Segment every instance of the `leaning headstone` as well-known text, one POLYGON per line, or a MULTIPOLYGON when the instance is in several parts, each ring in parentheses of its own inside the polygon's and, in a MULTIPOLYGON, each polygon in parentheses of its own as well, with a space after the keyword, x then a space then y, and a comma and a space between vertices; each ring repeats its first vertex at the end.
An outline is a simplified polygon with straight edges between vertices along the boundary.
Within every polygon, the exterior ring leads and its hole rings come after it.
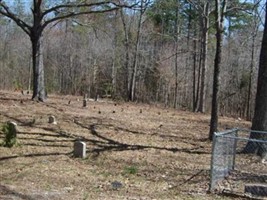
POLYGON ((254 196, 256 196, 267 197, 267 184, 249 184, 245 185, 245 193, 248 193, 254 196))
POLYGON ((8 147, 12 147, 12 146, 16 145, 17 141, 17 124, 14 122, 7 122, 6 126, 3 127, 2 130, 4 132, 5 136, 4 142, 4 146, 8 147))
POLYGON ((55 117, 56 116, 49 116, 48 122, 52 124, 57 124, 55 117))
POLYGON ((74 143, 74 157, 85 158, 86 156, 86 144, 85 142, 77 141, 74 143))

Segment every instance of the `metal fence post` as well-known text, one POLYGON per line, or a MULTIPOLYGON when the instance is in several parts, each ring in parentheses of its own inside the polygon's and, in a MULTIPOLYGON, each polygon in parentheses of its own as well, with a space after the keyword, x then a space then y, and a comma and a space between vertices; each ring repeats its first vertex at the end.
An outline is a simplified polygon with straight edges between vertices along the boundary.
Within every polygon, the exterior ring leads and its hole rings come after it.
POLYGON ((210 174, 210 184, 209 191, 212 191, 213 190, 216 183, 215 182, 213 174, 214 172, 214 168, 215 160, 214 162, 215 156, 215 150, 217 139, 217 133, 215 132, 213 136, 212 149, 211 159, 210 174))
POLYGON ((236 153, 237 143, 237 139, 236 139, 238 136, 238 129, 236 129, 235 132, 234 137, 235 135, 233 150, 233 157, 232 166, 232 170, 236 169, 235 168, 236 153))

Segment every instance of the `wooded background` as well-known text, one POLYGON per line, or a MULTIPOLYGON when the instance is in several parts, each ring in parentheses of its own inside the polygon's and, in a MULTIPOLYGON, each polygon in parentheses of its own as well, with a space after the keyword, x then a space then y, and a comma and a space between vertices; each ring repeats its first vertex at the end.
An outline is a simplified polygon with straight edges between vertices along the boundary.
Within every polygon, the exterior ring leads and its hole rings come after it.
MULTIPOLYGON (((206 0, 142 0, 140 1, 119 1, 125 3, 135 3, 139 5, 132 8, 123 7, 111 12, 77 16, 50 24, 43 33, 45 82, 47 93, 54 93, 80 95, 87 94, 93 98, 98 95, 103 97, 110 96, 115 99, 151 103, 160 103, 168 107, 180 108, 195 111, 208 112, 211 108, 215 50, 216 48, 215 5, 214 1, 206 0)), ((225 18, 220 76, 219 107, 219 114, 250 119, 252 119, 255 101, 259 57, 262 35, 264 9, 259 1, 245 1, 233 0, 228 2, 225 18)), ((0 89, 17 90, 30 90, 32 86, 32 63, 30 38, 11 20, 0 14, 0 89)), ((31 13, 29 1, 17 0, 8 6, 22 19, 30 18, 31 13)))

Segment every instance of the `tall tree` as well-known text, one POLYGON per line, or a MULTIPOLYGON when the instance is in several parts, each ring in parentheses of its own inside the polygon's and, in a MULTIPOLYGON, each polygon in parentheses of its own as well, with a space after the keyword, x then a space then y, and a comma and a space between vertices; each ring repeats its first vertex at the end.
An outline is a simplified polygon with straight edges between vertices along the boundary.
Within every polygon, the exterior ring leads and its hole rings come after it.
POLYGON ((211 4, 211 0, 204 0, 206 1, 198 0, 188 0, 189 3, 192 4, 197 11, 200 19, 199 19, 201 30, 201 53, 200 58, 201 62, 199 67, 200 67, 199 71, 201 72, 199 75, 201 74, 199 86, 200 86, 199 90, 199 94, 196 96, 200 98, 198 99, 197 97, 196 101, 199 101, 197 106, 197 102, 194 102, 195 106, 192 106, 196 108, 195 111, 202 112, 204 113, 206 110, 206 93, 207 88, 206 84, 207 80, 206 76, 208 57, 208 50, 209 34, 210 24, 211 4))
MULTIPOLYGON (((265 131, 267 130, 267 12, 265 12, 265 22, 263 35, 261 49, 259 67, 258 76, 257 89, 254 116, 252 123, 252 130, 265 131)), ((266 152, 267 154, 267 144, 265 143, 261 143, 249 142, 245 149, 246 152, 248 152, 252 153, 257 152, 259 156, 265 157, 263 156, 267 157, 266 152)), ((259 133, 257 133, 252 131, 250 137, 254 139, 258 139, 267 140, 267 134, 259 133)), ((267 2, 266 0, 265 7, 266 9, 267 7, 267 2)))
POLYGON ((32 56, 33 78, 33 94, 32 99, 37 99, 44 102, 45 96, 44 69, 43 58, 43 33, 47 26, 52 23, 56 22, 60 20, 86 14, 101 13, 117 10, 121 6, 112 1, 105 1, 89 2, 85 1, 79 2, 71 1, 67 3, 58 4, 56 3, 50 7, 45 7, 45 1, 41 0, 32 0, 32 6, 31 10, 32 14, 31 19, 28 21, 22 18, 10 8, 4 0, 0 0, 0 14, 1 14, 12 20, 30 37, 32 48, 32 56))
POLYGON ((178 67, 178 54, 179 46, 178 42, 179 32, 179 2, 180 4, 179 0, 176 0, 178 1, 174 3, 176 4, 175 7, 176 7, 175 12, 175 17, 174 30, 174 35, 175 57, 175 80, 174 103, 174 108, 177 108, 178 104, 178 92, 179 86, 178 67))
POLYGON ((251 11, 253 12, 252 17, 253 15, 252 22, 252 35, 251 54, 251 59, 250 66, 249 79, 247 95, 246 115, 247 120, 251 120, 251 105, 252 81, 254 69, 255 55, 255 50, 256 38, 258 33, 259 25, 260 20, 258 16, 258 7, 259 1, 254 0, 254 2, 253 2, 255 6, 253 10, 251 11))
POLYGON ((142 22, 143 16, 147 7, 146 5, 149 3, 149 0, 141 0, 140 4, 140 13, 138 18, 137 33, 135 44, 134 51, 133 65, 131 73, 130 86, 129 100, 134 101, 135 99, 136 81, 137 76, 138 58, 140 42, 140 39, 142 27, 142 22))
POLYGON ((206 105, 206 76, 207 62, 208 46, 209 30, 209 26, 210 4, 210 0, 209 0, 205 2, 204 2, 201 14, 202 36, 202 40, 201 44, 202 48, 202 65, 201 79, 200 96, 198 110, 200 112, 205 112, 206 108, 205 103, 206 105))
POLYGON ((215 8, 216 32, 216 51, 214 63, 213 87, 212 102, 212 107, 210 125, 209 139, 212 140, 214 132, 218 131, 217 130, 218 120, 218 100, 219 84, 220 66, 221 68, 222 52, 223 35, 224 27, 224 19, 227 6, 227 0, 216 0, 215 3, 215 8))

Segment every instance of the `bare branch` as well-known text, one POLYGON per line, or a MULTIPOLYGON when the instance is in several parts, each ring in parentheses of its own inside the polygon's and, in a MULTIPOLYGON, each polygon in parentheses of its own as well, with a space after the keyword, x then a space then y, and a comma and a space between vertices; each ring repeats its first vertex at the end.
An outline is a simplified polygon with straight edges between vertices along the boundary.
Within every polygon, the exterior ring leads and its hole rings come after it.
POLYGON ((1 14, 7 17, 15 22, 26 34, 30 35, 30 31, 31 29, 30 25, 29 25, 25 22, 19 18, 12 12, 10 11, 9 7, 5 5, 2 1, 3 0, 0 0, 0 14, 1 14))
MULTIPOLYGON (((243 11, 249 14, 253 14, 253 11, 249 12, 251 11, 248 11, 248 8, 245 3, 247 2, 242 3, 240 6, 234 6, 230 8, 229 7, 225 13, 226 14, 230 12, 237 11, 243 11)), ((253 5, 254 6, 249 9, 251 10, 255 10, 255 7, 256 9, 259 5, 261 1, 261 0, 258 1, 253 5)))
POLYGON ((187 0, 187 2, 194 6, 197 10, 201 11, 202 14, 203 12, 203 7, 202 7, 194 1, 192 0, 187 0))
POLYGON ((138 4, 129 5, 117 3, 113 1, 104 1, 92 3, 85 3, 85 1, 81 2, 83 3, 77 4, 78 3, 64 4, 58 5, 44 11, 41 17, 43 18, 47 15, 51 14, 53 12, 60 12, 61 9, 66 9, 66 13, 62 12, 62 15, 58 16, 57 16, 46 21, 44 23, 42 26, 42 30, 43 29, 49 24, 56 21, 72 17, 82 15, 89 14, 104 13, 109 12, 120 9, 121 8, 132 8, 136 6, 138 4), (91 10, 84 11, 80 11, 74 12, 76 11, 69 11, 73 8, 82 8, 91 9, 91 10), (90 8, 97 8, 101 6, 110 6, 110 8, 107 8, 98 10, 98 9, 93 10, 90 8))
POLYGON ((131 6, 124 4, 119 4, 112 1, 102 1, 100 2, 92 3, 88 3, 74 4, 76 3, 70 4, 64 4, 55 6, 43 12, 43 16, 44 16, 51 13, 52 12, 56 12, 60 9, 80 8, 87 8, 96 7, 104 5, 109 5, 109 4, 114 6, 118 8, 126 7, 127 8, 132 8, 138 4, 129 5, 131 6))
POLYGON ((74 13, 76 12, 71 12, 61 16, 55 17, 49 20, 45 21, 43 25, 42 24, 42 29, 43 29, 49 24, 56 21, 72 17, 81 15, 90 14, 104 13, 109 12, 120 9, 117 7, 112 8, 103 10, 99 10, 91 11, 93 10, 80 12, 74 13))

